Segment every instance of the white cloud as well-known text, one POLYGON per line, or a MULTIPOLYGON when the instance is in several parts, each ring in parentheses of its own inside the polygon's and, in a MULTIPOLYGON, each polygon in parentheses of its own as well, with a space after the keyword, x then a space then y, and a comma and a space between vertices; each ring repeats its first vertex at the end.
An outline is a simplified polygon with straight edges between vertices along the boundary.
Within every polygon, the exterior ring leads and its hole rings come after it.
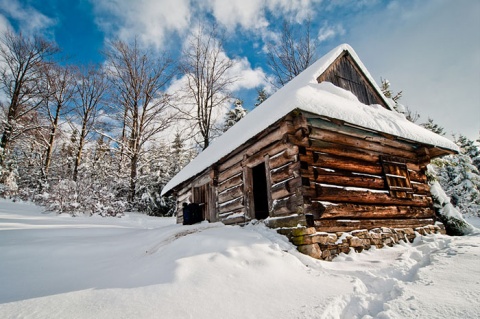
POLYGON ((217 22, 226 27, 227 30, 232 31, 237 25, 247 30, 254 29, 260 29, 269 25, 264 15, 263 0, 247 0, 235 1, 215 0, 211 0, 210 5, 217 22))
POLYGON ((253 89, 259 87, 263 87, 268 85, 267 77, 263 70, 259 68, 252 69, 252 68, 247 58, 236 59, 233 69, 231 67, 229 74, 237 78, 237 81, 234 82, 231 88, 232 91, 238 91, 244 89, 253 89))
POLYGON ((123 40, 130 40, 136 37, 142 44, 159 48, 165 43, 171 32, 183 32, 188 28, 191 12, 188 0, 140 0, 136 1, 124 0, 111 0, 97 1, 91 0, 93 6, 96 14, 96 22, 109 37, 117 37, 123 40))
POLYGON ((320 43, 333 38, 344 35, 345 31, 342 25, 341 24, 337 24, 333 26, 332 26, 325 22, 321 28, 319 29, 317 38, 320 43))
POLYGON ((6 14, 6 17, 2 17, 0 22, 1 28, 12 27, 9 23, 5 21, 8 18, 16 21, 19 27, 19 31, 28 36, 37 34, 42 32, 44 35, 48 28, 52 27, 56 22, 52 19, 46 16, 27 4, 22 3, 18 0, 0 0, 0 10, 6 14))
POLYGON ((297 22, 300 23, 314 16, 315 16, 315 5, 321 4, 322 0, 298 0, 294 1, 290 0, 266 0, 266 5, 273 15, 279 17, 288 19, 292 19, 297 22))

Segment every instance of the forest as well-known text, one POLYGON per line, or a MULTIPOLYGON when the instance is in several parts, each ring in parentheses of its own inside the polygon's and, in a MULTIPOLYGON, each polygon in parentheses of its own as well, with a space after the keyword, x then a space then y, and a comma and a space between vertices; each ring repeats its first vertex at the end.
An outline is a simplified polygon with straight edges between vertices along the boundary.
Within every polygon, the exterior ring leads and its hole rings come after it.
MULTIPOLYGON (((232 72, 235 63, 224 56, 222 45, 223 32, 218 27, 203 25, 193 32, 180 57, 175 59, 167 53, 159 54, 143 49, 137 42, 111 41, 103 52, 105 62, 101 65, 71 65, 54 42, 41 37, 28 37, 10 30, 0 35, 0 97, 2 113, 0 151, 0 196, 33 201, 44 206, 48 210, 60 213, 111 216, 120 216, 126 211, 137 211, 156 216, 170 216, 176 203, 173 198, 160 196, 163 186, 200 151, 244 116, 247 112, 242 101, 232 96, 231 88, 239 79, 232 72)), ((431 168, 431 183, 438 182, 449 197, 450 204, 435 199, 438 210, 452 204, 461 214, 480 215, 480 140, 473 141, 462 135, 452 137, 462 152, 433 161, 431 168)), ((269 45, 267 55, 274 87, 280 87, 315 61, 315 44, 310 39, 309 30, 299 35, 284 23, 279 46, 269 45)), ((400 104, 401 93, 392 93, 388 80, 382 80, 382 91, 397 103, 397 110, 413 122, 419 122, 420 116, 400 104)), ((442 135, 447 133, 430 118, 422 126, 442 135)), ((264 89, 259 89, 256 106, 269 97, 264 89)))

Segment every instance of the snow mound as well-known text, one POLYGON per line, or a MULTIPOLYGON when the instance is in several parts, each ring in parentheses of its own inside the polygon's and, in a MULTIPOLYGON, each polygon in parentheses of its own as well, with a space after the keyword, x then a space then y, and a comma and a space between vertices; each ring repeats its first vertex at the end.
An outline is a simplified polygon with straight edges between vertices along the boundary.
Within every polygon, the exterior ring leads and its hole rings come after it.
MULTIPOLYGON (((131 213, 121 218, 63 218, 53 214, 42 214, 42 208, 32 205, 0 201, 0 317, 5 318, 214 318, 304 318, 308 319, 319 318, 478 318, 480 303, 478 296, 480 245, 480 233, 459 237, 436 235, 418 236, 413 244, 404 243, 388 248, 340 255, 332 262, 319 261, 299 253, 287 239, 261 224, 242 227, 207 223, 185 226, 175 224, 175 218, 157 218, 131 213)), ((480 218, 471 220, 480 225, 480 218)))

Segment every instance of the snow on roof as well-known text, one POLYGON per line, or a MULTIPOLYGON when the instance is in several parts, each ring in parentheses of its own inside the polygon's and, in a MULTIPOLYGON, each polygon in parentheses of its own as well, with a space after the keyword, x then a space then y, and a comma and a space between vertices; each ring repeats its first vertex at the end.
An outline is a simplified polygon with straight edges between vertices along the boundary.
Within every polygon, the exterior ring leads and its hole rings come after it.
POLYGON ((275 93, 217 139, 194 159, 171 180, 162 190, 162 196, 179 184, 200 173, 222 158, 230 153, 272 124, 295 109, 301 110, 322 116, 340 120, 358 126, 414 141, 447 149, 458 151, 458 147, 451 141, 407 120, 404 115, 391 110, 386 109, 380 105, 366 105, 360 102, 354 94, 327 82, 318 83, 316 79, 345 51, 349 52, 352 57, 381 96, 383 95, 375 82, 353 49, 347 44, 342 44, 325 55, 275 93))

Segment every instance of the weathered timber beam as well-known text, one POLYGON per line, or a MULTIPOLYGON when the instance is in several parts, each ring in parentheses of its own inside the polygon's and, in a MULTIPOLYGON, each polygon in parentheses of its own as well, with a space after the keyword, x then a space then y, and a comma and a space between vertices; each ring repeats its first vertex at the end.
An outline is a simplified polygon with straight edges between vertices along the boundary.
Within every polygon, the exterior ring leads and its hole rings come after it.
POLYGON ((243 168, 240 161, 237 164, 233 166, 228 169, 218 173, 218 177, 217 180, 219 184, 229 179, 238 174, 243 172, 243 168))
POLYGON ((330 142, 362 149, 374 151, 399 157, 408 158, 415 158, 416 154, 413 152, 389 146, 379 144, 359 138, 349 136, 333 132, 312 127, 310 133, 309 138, 314 139, 330 142))
POLYGON ((376 175, 381 175, 383 170, 381 165, 367 162, 359 160, 348 158, 344 158, 336 156, 325 154, 314 153, 313 156, 304 155, 300 155, 300 161, 304 162, 310 166, 314 166, 332 169, 338 169, 346 171, 376 175))
POLYGON ((239 198, 238 198, 218 207, 218 213, 220 214, 232 211, 243 208, 244 206, 244 198, 243 196, 239 198))
POLYGON ((274 201, 273 206, 273 212, 274 216, 282 216, 286 214, 290 214, 298 212, 297 211, 299 206, 303 204, 303 198, 300 196, 292 195, 292 196, 274 201))
POLYGON ((317 118, 315 119, 308 119, 309 124, 313 127, 338 133, 339 132, 345 135, 365 140, 370 142, 405 150, 409 152, 414 152, 417 150, 414 146, 403 141, 396 140, 394 136, 377 133, 369 131, 348 125, 343 125, 339 122, 335 123, 327 121, 322 119, 317 118))
POLYGON ((365 188, 376 189, 381 190, 386 189, 385 182, 383 178, 379 178, 366 176, 354 175, 342 174, 341 172, 337 172, 328 174, 324 174, 320 171, 318 171, 322 169, 315 168, 316 173, 315 176, 315 182, 320 183, 325 183, 332 184, 340 186, 345 186, 365 188))
MULTIPOLYGON (((286 148, 281 154, 276 156, 272 158, 270 158, 269 165, 271 169, 275 169, 288 163, 294 162, 297 161, 297 154, 293 152, 290 148, 286 148)), ((294 146, 291 148, 296 148, 298 153, 298 147, 294 146)))
POLYGON ((238 185, 243 184, 243 176, 241 171, 237 173, 238 174, 233 176, 229 179, 224 181, 222 181, 222 183, 218 185, 218 192, 220 193, 228 189, 238 185))
POLYGON ((243 184, 241 184, 227 190, 223 192, 218 194, 218 203, 221 204, 242 196, 243 196, 243 184))
POLYGON ((361 190, 349 190, 342 188, 321 186, 317 184, 316 191, 316 197, 311 199, 315 201, 328 201, 336 203, 350 203, 359 204, 382 205, 399 205, 404 206, 427 207, 431 207, 432 203, 432 199, 427 196, 415 196, 411 199, 405 198, 396 198, 384 193, 373 192, 368 190, 363 191, 361 190))
POLYGON ((277 200, 294 194, 296 189, 302 186, 302 181, 300 177, 296 177, 298 178, 291 179, 284 182, 276 183, 278 184, 273 185, 271 189, 272 193, 272 198, 273 200, 277 200))
POLYGON ((291 177, 298 177, 300 173, 300 162, 295 162, 290 164, 289 164, 277 169, 273 170, 271 170, 271 176, 272 182, 273 184, 281 182, 291 177))
POLYGON ((294 128, 291 122, 287 121, 281 121, 272 125, 268 128, 259 134, 252 138, 241 146, 237 148, 234 152, 227 155, 221 159, 219 161, 218 171, 221 172, 243 160, 244 155, 251 156, 257 153, 264 148, 265 148, 276 141, 281 141, 285 134, 290 133, 294 133, 294 128))

